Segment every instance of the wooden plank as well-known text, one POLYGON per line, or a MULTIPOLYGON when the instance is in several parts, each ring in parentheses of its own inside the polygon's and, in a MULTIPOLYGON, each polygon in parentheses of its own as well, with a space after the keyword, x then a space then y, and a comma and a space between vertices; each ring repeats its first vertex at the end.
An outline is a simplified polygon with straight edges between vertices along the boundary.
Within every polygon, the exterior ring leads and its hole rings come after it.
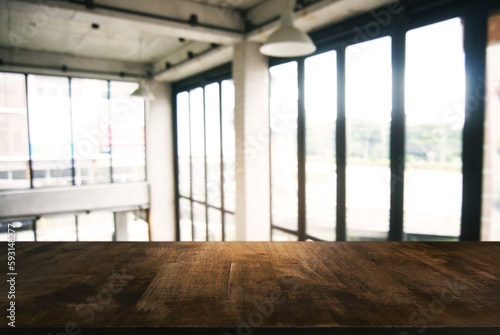
MULTIPOLYGON (((248 334, 292 334, 300 330, 313 334, 394 334, 419 334, 425 330, 426 334, 500 334, 500 243, 415 243, 393 242, 378 243, 320 242, 245 242, 169 243, 154 242, 150 243, 16 243, 16 334, 47 334, 70 326, 76 329, 91 330, 90 334, 159 334, 163 333, 248 334)), ((1 243, 0 259, 6 260, 7 243, 1 243)), ((7 299, 1 299, 0 309, 7 310, 7 299)), ((4 280, 0 285, 0 292, 9 292, 4 280)), ((0 334, 8 331, 5 321, 0 327, 0 334)))

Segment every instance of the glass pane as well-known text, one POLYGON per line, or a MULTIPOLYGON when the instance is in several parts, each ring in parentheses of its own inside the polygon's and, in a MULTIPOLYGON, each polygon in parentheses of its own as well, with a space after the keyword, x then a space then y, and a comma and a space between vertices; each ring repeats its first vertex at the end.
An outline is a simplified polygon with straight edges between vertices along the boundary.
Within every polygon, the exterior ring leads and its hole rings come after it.
POLYGON ((80 241, 113 241, 113 236, 115 232, 114 220, 114 216, 112 212, 95 212, 97 213, 81 214, 77 215, 78 239, 80 241))
POLYGON ((114 222, 113 241, 149 241, 149 226, 147 220, 147 210, 135 210, 137 211, 117 212, 114 213, 114 222))
POLYGON ((191 201, 186 199, 179 199, 180 211, 180 241, 192 241, 193 239, 192 235, 191 206, 191 201))
POLYGON ((235 218, 233 214, 228 214, 226 213, 224 217, 225 219, 225 241, 235 241, 237 240, 236 235, 236 227, 235 218))
POLYGON ((191 193, 190 189, 191 185, 190 158, 190 131, 189 108, 189 93, 185 92, 177 94, 177 137, 178 145, 179 187, 180 196, 190 197, 191 193))
POLYGON ((109 115, 108 82, 103 80, 83 79, 71 79, 72 122, 73 130, 73 142, 75 165, 75 185, 87 184, 108 183, 111 181, 110 172, 110 138, 109 115))
POLYGON ((390 191, 390 166, 389 159, 390 127, 392 104, 392 84, 391 41, 390 37, 382 38, 350 46, 346 50, 346 128, 347 133, 346 210, 347 236, 348 240, 386 240, 388 236, 389 226, 390 191))
POLYGON ((209 232, 208 240, 211 241, 222 241, 222 218, 221 211, 216 209, 210 208, 208 208, 208 234, 209 232))
POLYGON ((336 210, 336 160, 335 139, 337 108, 337 75, 336 52, 332 51, 305 59, 305 97, 306 119, 306 209, 307 216, 306 223, 306 233, 311 236, 317 237, 324 240, 334 241, 336 237, 335 232, 336 210))
POLYGON ((207 240, 207 236, 206 211, 205 213, 206 206, 197 203, 193 203, 194 231, 194 241, 205 241, 207 240))
POLYGON ((215 83, 205 87, 205 104, 206 126, 206 149, 207 171, 207 202, 214 206, 221 207, 221 184, 220 180, 221 176, 221 151, 220 114, 219 83, 215 83))
POLYGON ((298 209, 297 186, 298 188, 297 169, 297 125, 298 75, 296 62, 284 63, 270 68, 271 85, 270 104, 271 157, 271 196, 272 202, 271 213, 273 225, 295 230, 299 229, 297 219, 298 209))
POLYGON ((9 232, 9 228, 15 231, 14 235, 16 242, 25 241, 35 241, 33 227, 34 229, 34 225, 32 220, 25 220, 19 219, 21 220, 17 220, 2 222, 0 222, 0 242, 7 242, 9 238, 11 238, 12 231, 9 232))
POLYGON ((72 169, 71 160, 72 156, 69 87, 69 78, 32 75, 28 75, 28 91, 30 143, 33 165, 33 181, 34 187, 38 187, 50 185, 72 185, 72 169))
POLYGON ((116 82, 112 81, 110 84, 111 103, 110 114, 111 136, 112 166, 113 174, 112 178, 113 182, 136 182, 145 180, 145 122, 144 100, 140 98, 133 98, 129 95, 138 88, 138 83, 124 82, 116 82))
POLYGON ((36 223, 36 229, 37 241, 77 241, 77 230, 74 215, 62 215, 60 216, 45 216, 40 218, 36 223))
POLYGON ((234 118, 234 85, 233 80, 224 80, 221 85, 222 95, 222 132, 223 140, 222 144, 223 148, 223 160, 224 168, 223 172, 224 176, 224 208, 230 211, 235 211, 236 192, 235 173, 235 141, 234 118))
POLYGON ((298 237, 295 235, 290 234, 276 229, 273 229, 272 232, 272 241, 276 242, 285 241, 298 241, 298 237))
POLYGON ((483 188, 482 240, 491 241, 500 241, 500 13, 496 13, 491 15, 489 19, 489 35, 487 51, 487 64, 486 111, 485 130, 483 188))
POLYGON ((457 18, 412 30, 407 33, 406 68, 406 158, 404 206, 404 231, 408 240, 458 239, 460 232, 462 193, 462 162, 461 158, 462 148, 462 134, 464 119, 465 91, 465 67, 463 45, 463 30, 461 20, 457 18))
POLYGON ((0 73, 0 189, 11 189, 30 188, 29 175, 29 167, 28 163, 29 159, 28 131, 26 109, 26 97, 25 76, 21 74, 0 73))
POLYGON ((203 88, 198 88, 190 92, 190 109, 191 131, 191 147, 192 169, 192 192, 193 199, 200 201, 205 201, 205 129, 203 92, 203 88))

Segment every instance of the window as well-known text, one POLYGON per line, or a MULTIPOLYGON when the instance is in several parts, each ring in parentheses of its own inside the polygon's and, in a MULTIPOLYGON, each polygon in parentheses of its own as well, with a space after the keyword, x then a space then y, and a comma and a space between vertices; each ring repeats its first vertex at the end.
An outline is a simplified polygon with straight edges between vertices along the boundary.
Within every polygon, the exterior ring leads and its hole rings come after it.
MULTIPOLYGON (((234 84, 232 80, 223 80, 220 85, 222 97, 221 105, 222 109, 221 122, 222 127, 221 131, 222 135, 222 149, 224 205, 225 209, 234 212, 236 205, 235 161, 235 140, 234 117, 234 106, 235 102, 234 91, 234 84)), ((235 240, 236 236, 234 216, 226 213, 225 228, 226 240, 235 240)))
POLYGON ((146 179, 145 170, 145 124, 144 103, 142 99, 129 97, 137 88, 137 84, 128 82, 119 82, 111 81, 110 86, 111 107, 110 114, 110 138, 112 166, 112 178, 113 182, 134 182, 143 181, 146 179))
POLYGON ((273 229, 272 234, 272 240, 274 241, 283 242, 287 242, 298 241, 297 236, 298 235, 294 234, 287 233, 278 229, 273 229))
POLYGON ((62 215, 56 215, 44 216, 36 221, 36 241, 78 241, 78 230, 77 223, 75 215, 66 214, 62 215))
POLYGON ((490 15, 488 24, 489 28, 487 53, 486 84, 486 109, 484 151, 483 180, 483 202, 482 225, 483 232, 482 239, 489 241, 500 241, 500 131, 500 28, 500 13, 497 12, 490 15))
MULTIPOLYGON (((195 201, 206 202, 206 186, 207 184, 205 179, 207 174, 205 163, 205 117, 204 88, 197 88, 190 91, 189 98, 190 113, 191 141, 191 162, 192 174, 191 178, 192 182, 192 196, 195 201)), ((205 218, 201 219, 202 214, 195 210, 196 215, 194 225, 195 227, 204 225, 205 218), (199 221, 196 217, 200 217, 199 221)))
POLYGON ((406 161, 404 207, 404 231, 408 240, 423 240, 444 239, 457 240, 460 234, 462 195, 462 135, 465 113, 465 57, 463 49, 463 30, 461 20, 457 18, 411 30, 407 33, 406 54, 406 161))
POLYGON ((0 189, 6 189, 29 188, 30 184, 29 153, 26 99, 26 95, 25 76, 20 74, 0 73, 0 189))
POLYGON ((72 127, 75 167, 75 185, 90 184, 108 183, 112 180, 110 174, 111 168, 110 123, 108 89, 108 82, 103 80, 81 79, 71 79, 72 127))
MULTIPOLYGON (((465 183, 471 184, 478 174, 472 169, 466 171, 464 162, 472 157, 467 148, 477 148, 481 140, 471 128, 481 116, 481 111, 473 111, 466 99, 466 88, 475 89, 474 78, 466 78, 466 62, 480 74, 479 66, 465 56, 465 48, 474 53, 467 39, 480 32, 469 14, 464 12, 464 17, 450 17, 438 22, 426 20, 420 25, 415 21, 404 23, 395 21, 391 29, 363 35, 359 32, 329 41, 322 40, 319 50, 332 50, 292 61, 272 59, 269 71, 271 80, 270 116, 271 126, 271 225, 273 240, 339 240, 362 241, 404 240, 415 241, 429 240, 452 241, 470 238, 474 232, 467 232, 472 224, 462 221, 464 214, 477 216, 477 207, 462 196, 465 183), (280 115, 288 116, 287 127, 273 125, 273 119, 280 115), (471 147, 463 138, 475 141, 471 147), (466 118, 466 110, 474 114, 466 118)), ((483 240, 500 240, 500 194, 496 172, 500 154, 496 116, 498 108, 498 56, 495 48, 500 38, 497 30, 500 25, 498 12, 490 17, 490 39, 488 49, 488 75, 483 200, 483 240)), ((325 30, 320 36, 328 36, 325 30)))
POLYGON ((114 213, 114 232, 112 228, 110 231, 113 232, 113 241, 149 241, 149 226, 147 220, 147 216, 148 214, 146 210, 135 210, 137 211, 118 212, 114 213))
POLYGON ((337 182, 336 167, 336 145, 337 93, 337 64, 336 60, 337 54, 334 50, 319 55, 310 57, 305 60, 305 101, 306 179, 306 234, 325 240, 334 241, 336 237, 335 229, 336 223, 336 187, 337 182))
POLYGON ((28 75, 28 99, 30 146, 33 174, 33 187, 72 185, 73 180, 72 163, 72 147, 69 79, 62 77, 28 75))
POLYGON ((76 215, 76 221, 78 237, 77 237, 79 241, 111 241, 115 240, 114 236, 115 232, 115 227, 114 216, 112 212, 90 212, 92 213, 80 214, 76 215))
POLYGON ((181 241, 228 241, 235 240, 236 231, 234 219, 235 197, 235 171, 234 167, 235 157, 234 114, 234 87, 232 81, 223 79, 187 89, 176 90, 177 147, 179 228, 179 237, 181 241))
POLYGON ((347 240, 384 240, 388 239, 390 200, 390 178, 389 155, 390 127, 392 104, 392 88, 391 37, 386 37, 350 46, 346 49, 346 128, 347 158, 346 181, 346 206, 347 240))
POLYGON ((298 162, 297 149, 298 85, 298 75, 297 62, 291 62, 270 67, 270 83, 271 87, 270 104, 271 182, 271 221, 273 228, 282 228, 297 231, 298 227, 297 215, 298 211, 298 200, 297 193, 298 179, 297 170, 298 162))
POLYGON ((16 237, 16 241, 62 241, 66 242, 77 241, 99 241, 103 242, 120 241, 149 241, 149 226, 147 222, 147 210, 133 210, 135 211, 118 212, 102 211, 83 213, 71 213, 48 215, 43 216, 37 219, 30 218, 26 218, 15 220, 8 220, 0 222, 0 241, 7 241, 8 236, 7 232, 10 224, 10 228, 15 230, 16 237))
POLYGON ((296 240, 302 234, 312 239, 336 240, 336 148, 337 90, 337 74, 336 51, 330 51, 296 62, 288 62, 270 67, 270 140, 271 162, 271 219, 273 240, 296 240), (303 166, 304 176, 299 178, 299 167, 303 166), (303 85, 304 96, 299 95, 299 89, 303 85), (300 219, 301 212, 305 219, 300 219), (302 220, 306 221, 307 225, 303 224, 302 220))
POLYGON ((145 180, 145 119, 143 99, 131 98, 130 94, 137 88, 137 83, 50 76, 0 73, 0 189, 25 189, 42 187, 99 184, 115 182, 136 182, 145 180))
MULTIPOLYGON (((336 132, 340 121, 337 117, 337 81, 337 51, 331 51, 309 57, 301 62, 290 62, 270 67, 271 87, 270 112, 271 128, 271 189, 273 238, 282 239, 284 235, 275 234, 274 229, 286 234, 293 234, 304 239, 336 241, 337 189, 337 163, 336 132), (298 88, 302 86, 298 78, 303 78, 304 102, 304 119, 300 119, 298 88), (303 159, 305 163, 305 182, 298 179, 298 166, 303 159), (305 222, 300 222, 299 206, 301 202, 305 203, 305 222), (303 141, 305 145, 305 153, 301 154, 297 144, 303 141), (302 200, 298 190, 305 183, 305 195, 302 200), (298 131, 303 126, 305 130, 304 140, 300 138, 298 131), (281 127, 275 127, 275 120, 287 120, 277 124, 281 127), (301 237, 301 225, 305 226, 305 234, 301 237)), ((347 184, 347 228, 349 240, 387 240, 389 228, 390 185, 389 152, 391 109, 391 39, 387 37, 346 47, 345 77, 347 133, 343 140, 347 142, 347 179, 340 181, 347 184)))
POLYGON ((0 221, 0 241, 4 242, 8 241, 9 237, 9 229, 12 229, 10 232, 11 234, 13 229, 15 231, 15 240, 20 242, 31 241, 35 241, 34 224, 34 218, 20 218, 22 219, 0 221))

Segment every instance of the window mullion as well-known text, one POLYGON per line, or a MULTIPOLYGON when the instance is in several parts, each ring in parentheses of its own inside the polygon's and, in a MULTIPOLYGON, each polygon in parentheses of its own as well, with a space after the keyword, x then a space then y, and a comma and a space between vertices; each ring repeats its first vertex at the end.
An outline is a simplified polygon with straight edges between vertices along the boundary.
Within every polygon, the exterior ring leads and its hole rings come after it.
POLYGON ((193 204, 193 170, 192 153, 193 155, 192 148, 192 133, 191 102, 191 92, 189 92, 188 106, 189 122, 189 157, 190 165, 189 163, 190 169, 190 207, 191 235, 192 241, 196 240, 195 239, 194 219, 193 204))
POLYGON ((204 138, 204 181, 205 203, 205 226, 206 236, 205 240, 208 241, 209 239, 209 233, 208 224, 209 220, 208 211, 208 182, 207 177, 208 179, 207 166, 207 131, 206 108, 206 91, 205 87, 202 88, 203 92, 203 114, 204 130, 203 134, 204 138))
POLYGON ((397 30, 392 37, 392 59, 393 71, 392 75, 393 79, 392 92, 392 109, 390 143, 391 190, 390 205, 390 218, 389 241, 401 241, 403 237, 404 195, 405 150, 405 71, 406 37, 406 31, 402 30, 397 30))
POLYGON ((298 235, 299 241, 306 241, 306 170, 305 157, 306 151, 305 149, 306 145, 305 134, 306 130, 305 102, 305 64, 304 59, 300 59, 298 62, 298 109, 297 130, 298 146, 297 144, 298 166, 298 235))
POLYGON ((180 180, 179 176, 180 170, 178 140, 179 129, 178 122, 178 113, 177 94, 173 94, 172 97, 173 112, 172 113, 172 122, 173 144, 173 154, 175 162, 174 167, 174 176, 175 208, 175 212, 176 226, 175 237, 176 241, 180 241, 181 232, 180 221, 180 201, 181 197, 180 192, 180 180))
POLYGON ((111 111, 112 104, 111 101, 111 83, 108 79, 107 83, 108 99, 108 128, 107 130, 108 134, 109 146, 109 150, 110 168, 109 166, 110 179, 111 183, 114 183, 113 162, 113 142, 112 135, 113 137, 111 125, 112 124, 111 111))
POLYGON ((33 169, 32 150, 31 142, 30 125, 30 115, 29 100, 28 96, 29 92, 28 83, 28 76, 29 75, 25 74, 25 89, 26 109, 27 125, 28 145, 28 151, 29 159, 28 164, 30 179, 30 189, 34 188, 33 178, 34 179, 33 169))
POLYGON ((463 166, 463 187, 461 227, 460 241, 479 241, 481 236, 482 195, 483 143, 484 137, 485 103, 486 54, 488 30, 488 10, 482 5, 477 5, 469 11, 463 18, 466 77, 466 98, 465 121, 463 131, 463 150, 462 154, 463 166))
POLYGON ((223 145, 224 141, 223 130, 223 105, 222 101, 223 97, 222 92, 222 81, 219 81, 219 122, 220 128, 219 126, 220 133, 219 131, 220 147, 220 194, 221 200, 220 198, 221 204, 221 227, 222 241, 225 241, 226 237, 225 236, 225 214, 224 191, 224 162, 223 145))
POLYGON ((337 108, 336 151, 337 173, 337 203, 336 241, 346 241, 346 130, 345 87, 345 53, 346 51, 345 46, 339 49, 337 55, 337 108))
POLYGON ((70 103, 69 103, 70 125, 71 150, 71 164, 72 182, 72 186, 76 185, 76 178, 75 157, 74 132, 73 119, 73 107, 72 86, 72 82, 71 78, 68 78, 68 92, 70 103))

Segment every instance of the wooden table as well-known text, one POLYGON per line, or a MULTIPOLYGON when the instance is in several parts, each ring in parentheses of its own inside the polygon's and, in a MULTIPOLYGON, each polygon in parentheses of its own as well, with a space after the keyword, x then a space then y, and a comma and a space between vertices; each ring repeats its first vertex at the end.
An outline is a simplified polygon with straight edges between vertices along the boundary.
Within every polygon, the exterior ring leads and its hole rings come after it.
MULTIPOLYGON (((0 285, 2 318, 0 333, 9 334, 77 335, 108 334, 206 334, 229 335, 283 334, 394 335, 445 334, 500 335, 500 243, 396 243, 244 242, 214 243, 16 243, 16 329, 8 327, 5 320, 9 287, 4 279, 0 285)), ((7 268, 6 243, 1 243, 1 258, 7 268)))

